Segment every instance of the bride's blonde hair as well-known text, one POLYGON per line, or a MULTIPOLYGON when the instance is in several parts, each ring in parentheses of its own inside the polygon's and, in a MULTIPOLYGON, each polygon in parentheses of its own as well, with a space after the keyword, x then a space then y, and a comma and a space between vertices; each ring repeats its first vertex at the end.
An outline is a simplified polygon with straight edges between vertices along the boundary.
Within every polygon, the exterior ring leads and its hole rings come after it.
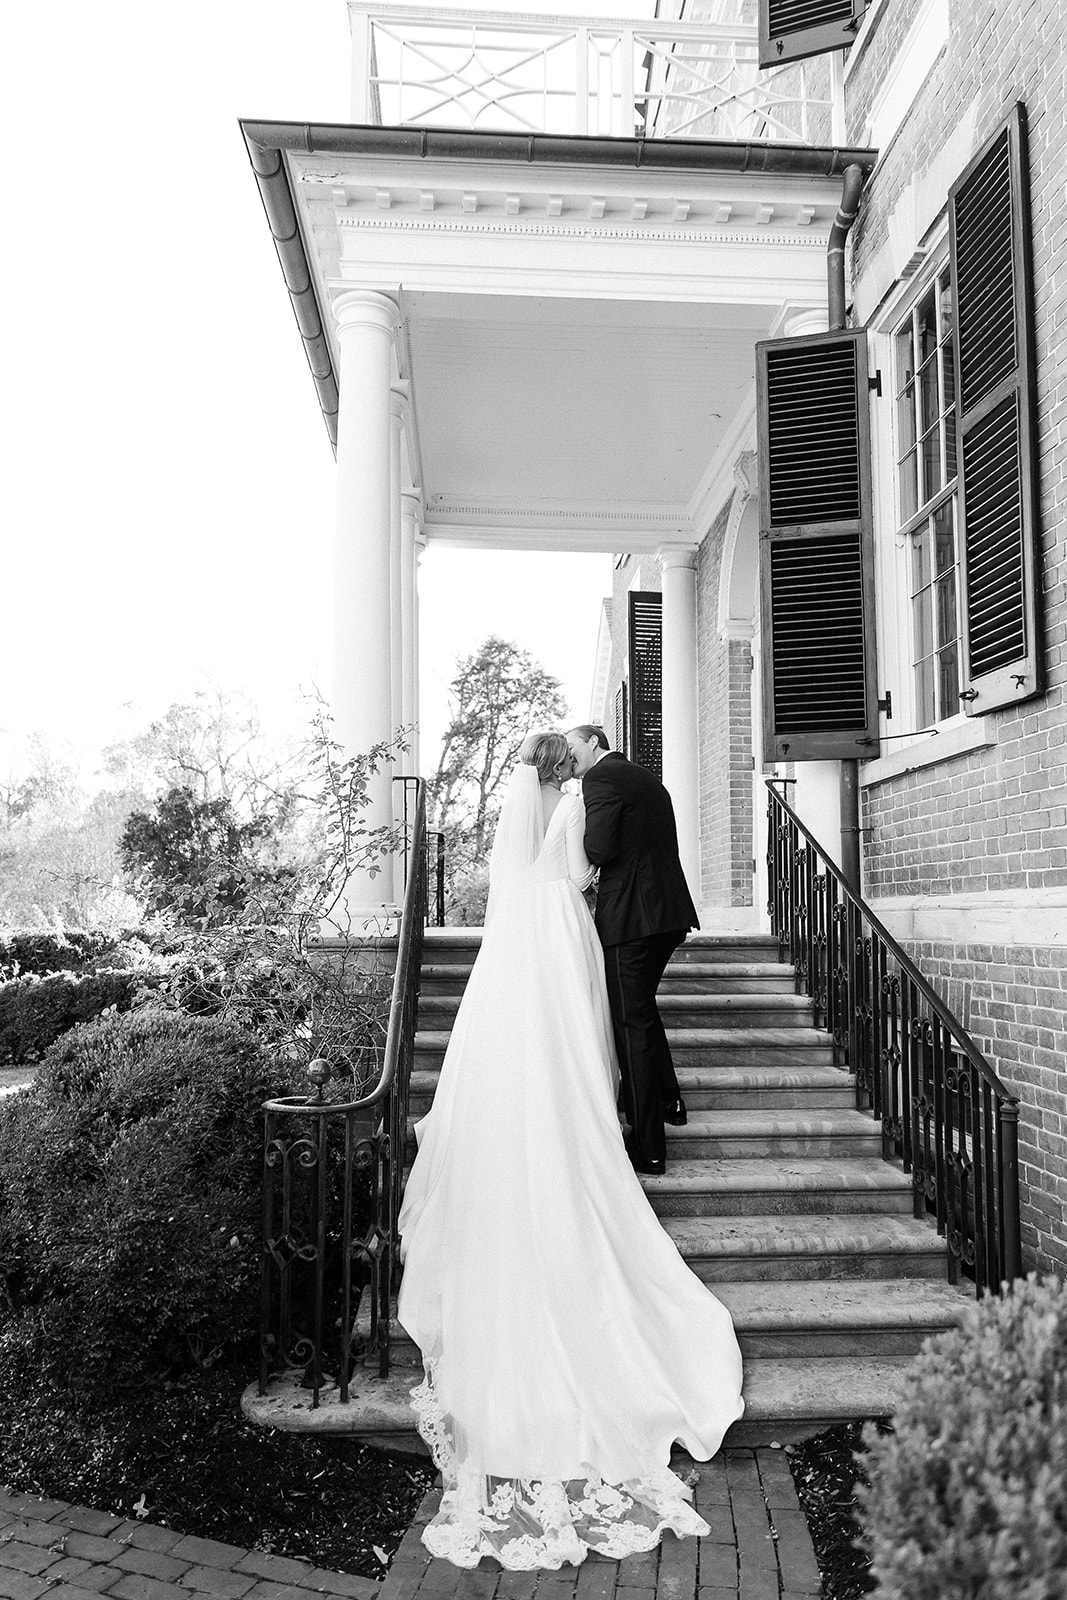
POLYGON ((534 732, 527 736, 519 750, 519 762, 536 767, 540 783, 547 783, 561 776, 557 769, 566 759, 570 753, 566 738, 561 732, 534 732))

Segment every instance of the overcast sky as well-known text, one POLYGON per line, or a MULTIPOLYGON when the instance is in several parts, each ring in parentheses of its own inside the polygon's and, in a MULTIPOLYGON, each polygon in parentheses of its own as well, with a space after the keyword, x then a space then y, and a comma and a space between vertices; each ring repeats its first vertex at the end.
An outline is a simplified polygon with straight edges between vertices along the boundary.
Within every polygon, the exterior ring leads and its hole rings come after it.
MULTIPOLYGON (((3 581, 0 641, 0 726, 10 742, 34 727, 88 751, 194 690, 205 676, 246 690, 280 720, 311 683, 329 688, 334 463, 237 124, 238 117, 346 121, 349 116, 349 40, 344 0, 182 0, 170 6, 139 0, 37 0, 3 7, 0 31, 8 240, 0 259, 3 287, 3 581)), ((491 631, 515 638, 563 681, 575 718, 587 715, 600 597, 610 588, 610 558, 476 555, 430 548, 423 562, 424 766, 447 714, 444 691, 457 653, 471 650, 491 631)), ((644 0, 615 7, 600 0, 585 12, 649 14, 644 0)), ((523 0, 520 10, 565 10, 545 0, 523 0)))

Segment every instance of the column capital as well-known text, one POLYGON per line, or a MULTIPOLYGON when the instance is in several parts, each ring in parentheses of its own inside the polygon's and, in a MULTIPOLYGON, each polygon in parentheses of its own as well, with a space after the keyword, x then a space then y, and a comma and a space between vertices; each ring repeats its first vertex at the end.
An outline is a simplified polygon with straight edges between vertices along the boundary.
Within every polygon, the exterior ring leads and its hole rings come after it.
POLYGON ((663 570, 678 569, 695 570, 697 557, 697 546, 690 547, 671 545, 661 547, 657 553, 663 570))
POLYGON ((422 509, 421 496, 417 489, 403 491, 401 495, 401 514, 414 520, 417 527, 421 523, 422 509))
POLYGON ((784 316, 782 330, 784 338, 793 338, 828 332, 828 313, 825 306, 818 307, 790 307, 784 316))
POLYGON ((368 290, 345 290, 334 297, 331 308, 338 333, 342 335, 350 328, 366 328, 377 329, 391 338, 399 321, 399 310, 395 300, 379 292, 368 290))

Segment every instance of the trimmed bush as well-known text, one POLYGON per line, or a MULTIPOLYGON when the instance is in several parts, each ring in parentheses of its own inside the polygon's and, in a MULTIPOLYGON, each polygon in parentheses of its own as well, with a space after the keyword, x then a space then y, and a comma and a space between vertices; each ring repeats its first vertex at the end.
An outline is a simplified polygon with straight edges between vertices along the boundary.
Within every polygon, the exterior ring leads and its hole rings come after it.
POLYGON ((207 1365, 253 1339, 256 1325, 263 1099, 290 1088, 286 1071, 269 1063, 253 1035, 219 1020, 145 1009, 99 1020, 66 1034, 42 1061, 35 1086, 0 1104, 0 1431, 17 1411, 26 1390, 41 1385, 87 1416, 192 1367, 207 1365))
POLYGON ((882 1436, 870 1424, 864 1435, 871 1486, 861 1492, 879 1600, 1049 1600, 1067 1594, 1067 1284, 1030 1278, 1001 1297, 988 1296, 969 1313, 965 1325, 930 1342, 911 1366, 891 1434, 882 1436))
POLYGON ((77 1024, 91 1020, 111 1008, 121 1012, 129 1010, 136 994, 150 978, 140 972, 106 970, 82 975, 70 972, 57 972, 40 977, 28 975, 0 985, 0 1065, 19 1064, 38 1061, 57 1039, 77 1024))
POLYGON ((30 976, 41 976, 56 972, 72 973, 113 961, 119 949, 119 941, 102 933, 89 931, 71 931, 60 934, 29 931, 13 934, 0 941, 0 980, 30 976))

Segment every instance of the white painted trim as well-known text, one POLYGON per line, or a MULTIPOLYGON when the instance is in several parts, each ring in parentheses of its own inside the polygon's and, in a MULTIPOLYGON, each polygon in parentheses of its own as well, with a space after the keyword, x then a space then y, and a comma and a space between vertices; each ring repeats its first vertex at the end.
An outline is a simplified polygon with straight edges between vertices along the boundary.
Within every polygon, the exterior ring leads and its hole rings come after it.
POLYGON ((897 51, 873 101, 860 143, 878 148, 882 160, 888 146, 905 119, 928 75, 949 38, 949 19, 948 0, 926 0, 897 51))
POLYGON ((869 902, 874 912, 898 941, 942 942, 965 946, 971 944, 1061 947, 1067 945, 1067 892, 1061 887, 1050 889, 1017 889, 949 895, 872 897, 869 902))
POLYGON ((860 766, 860 783, 863 788, 873 787, 909 772, 959 758, 973 750, 995 746, 997 742, 994 720, 990 717, 954 721, 929 735, 915 734, 916 741, 860 766))

